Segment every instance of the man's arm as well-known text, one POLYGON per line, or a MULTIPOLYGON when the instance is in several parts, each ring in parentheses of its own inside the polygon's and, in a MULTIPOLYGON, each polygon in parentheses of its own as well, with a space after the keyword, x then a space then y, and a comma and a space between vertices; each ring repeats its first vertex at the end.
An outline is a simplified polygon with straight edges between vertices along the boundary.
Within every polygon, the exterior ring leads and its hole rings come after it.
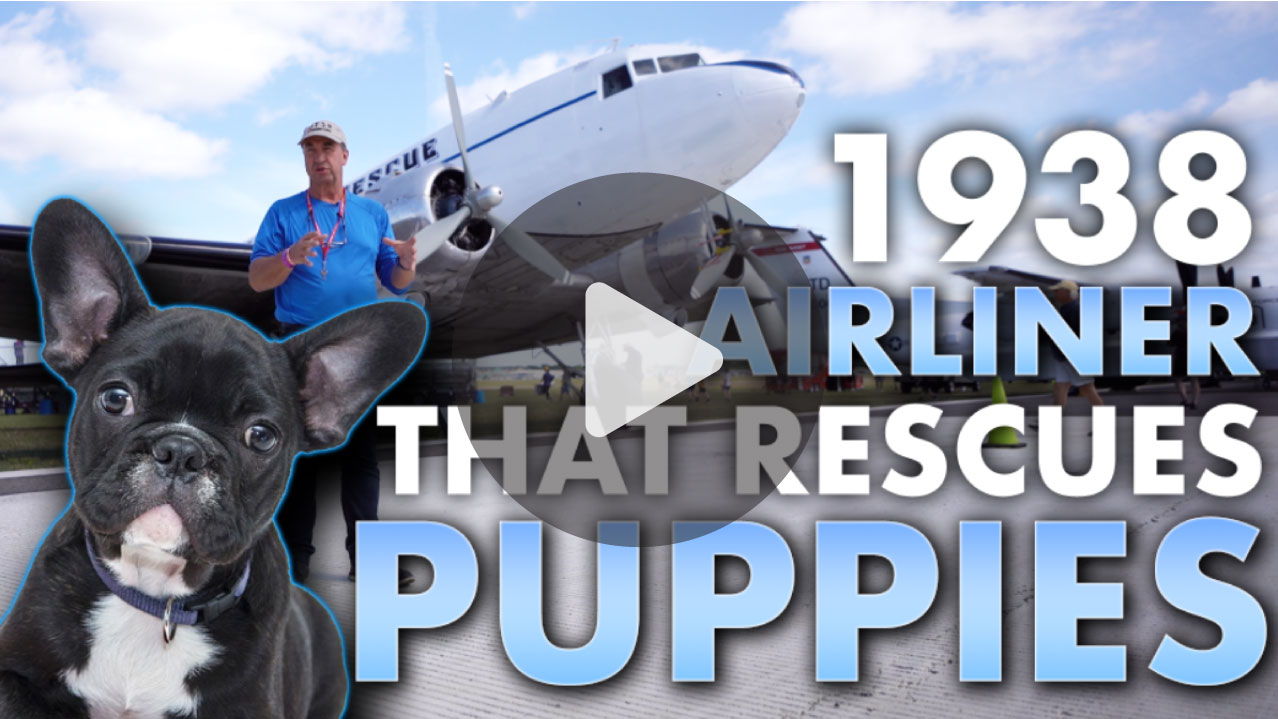
POLYGON ((396 240, 390 225, 389 217, 384 208, 377 204, 375 211, 375 221, 382 240, 377 249, 376 272, 378 279, 388 290, 397 295, 404 294, 415 278, 416 272, 416 237, 412 236, 403 241, 396 240))
POLYGON ((296 243, 288 247, 282 253, 259 257, 251 262, 249 269, 249 283, 252 289, 259 292, 273 289, 284 283, 291 274, 293 268, 289 263, 294 266, 301 264, 310 266, 317 247, 324 237, 318 231, 306 234, 296 243), (288 264, 284 258, 286 254, 288 258, 288 264))
POLYGON ((383 243, 390 246, 396 253, 396 262, 392 269, 390 277, 391 283, 395 289, 406 289, 415 278, 416 264, 415 237, 411 237, 407 240, 401 242, 388 237, 383 239, 383 243))

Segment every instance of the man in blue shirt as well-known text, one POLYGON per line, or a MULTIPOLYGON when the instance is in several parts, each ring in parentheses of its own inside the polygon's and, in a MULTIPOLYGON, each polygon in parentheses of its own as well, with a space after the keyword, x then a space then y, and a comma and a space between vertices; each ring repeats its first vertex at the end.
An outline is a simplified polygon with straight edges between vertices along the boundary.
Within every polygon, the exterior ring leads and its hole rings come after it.
MULTIPOLYGON (((310 185, 307 190, 275 202, 268 211, 256 236, 249 269, 249 282, 254 291, 274 290, 280 336, 300 331, 343 311, 376 300, 378 282, 395 294, 403 294, 415 278, 416 258, 415 240, 395 241, 385 209, 376 202, 345 191, 341 176, 349 155, 343 130, 334 123, 322 121, 307 126, 300 141, 310 185)), ((298 459, 290 490, 279 512, 279 523, 293 559, 294 576, 300 583, 308 580, 315 512, 316 473, 320 466, 338 459, 341 467, 341 502, 347 530, 346 547, 352 561, 348 579, 355 579, 355 522, 377 519, 380 481, 372 419, 354 429, 346 446, 337 454, 298 459)), ((412 575, 401 571, 401 585, 413 582, 412 575)))

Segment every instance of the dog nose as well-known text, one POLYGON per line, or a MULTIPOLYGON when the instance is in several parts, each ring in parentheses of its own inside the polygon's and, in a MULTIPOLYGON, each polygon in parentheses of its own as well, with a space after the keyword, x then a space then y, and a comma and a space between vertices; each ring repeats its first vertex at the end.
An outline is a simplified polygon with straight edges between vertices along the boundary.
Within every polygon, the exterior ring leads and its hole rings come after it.
POLYGON ((196 474, 207 466, 207 458, 199 445, 189 437, 174 434, 163 437, 152 446, 151 453, 162 473, 171 479, 179 478, 186 482, 194 479, 196 474))

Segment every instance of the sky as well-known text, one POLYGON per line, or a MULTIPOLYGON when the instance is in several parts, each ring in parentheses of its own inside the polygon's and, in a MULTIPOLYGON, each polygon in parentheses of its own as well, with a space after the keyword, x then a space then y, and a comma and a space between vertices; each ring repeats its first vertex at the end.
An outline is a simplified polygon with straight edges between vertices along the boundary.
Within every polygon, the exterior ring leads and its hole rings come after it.
POLYGON ((452 63, 464 110, 588 57, 617 40, 624 45, 666 43, 695 47, 710 61, 750 57, 793 66, 806 81, 808 100, 793 129, 769 157, 729 192, 769 222, 813 228, 856 282, 903 293, 911 285, 936 284, 942 296, 962 300, 971 286, 937 261, 959 230, 932 217, 918 198, 915 173, 926 146, 949 131, 990 130, 1010 139, 1025 158, 1030 183, 1019 214, 981 262, 1100 282, 1174 282, 1174 269, 1149 234, 1154 210, 1166 195, 1156 174, 1158 152, 1170 137, 1188 129, 1218 129, 1237 139, 1247 151, 1247 180, 1236 194, 1254 218, 1254 238, 1237 261, 1239 277, 1278 278, 1278 6, 1271 4, 999 4, 667 3, 252 4, 0 4, 0 161, 0 223, 27 225, 48 197, 75 194, 112 219, 118 232, 236 242, 251 238, 272 200, 301 190, 306 180, 296 140, 305 124, 321 117, 339 122, 352 140, 348 177, 447 124, 441 65, 452 63), (1079 128, 1104 130, 1124 142, 1133 168, 1126 190, 1141 218, 1136 242, 1122 259, 1101 268, 1075 268, 1052 259, 1034 237, 1034 217, 1088 215, 1077 207, 1077 185, 1086 174, 1046 177, 1039 171, 1046 148, 1058 135, 1079 128), (851 173, 832 161, 836 132, 886 132, 889 145, 889 263, 851 265, 851 173))

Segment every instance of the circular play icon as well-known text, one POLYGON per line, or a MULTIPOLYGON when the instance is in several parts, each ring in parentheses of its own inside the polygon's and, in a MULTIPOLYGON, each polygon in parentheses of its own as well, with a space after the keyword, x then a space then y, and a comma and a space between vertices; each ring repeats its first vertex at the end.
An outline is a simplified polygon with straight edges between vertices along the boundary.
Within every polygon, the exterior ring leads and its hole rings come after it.
POLYGON ((672 543, 671 522, 700 521, 708 528, 740 519, 787 478, 816 421, 813 399, 824 341, 822 307, 793 248, 795 229, 773 227, 717 189, 686 179, 650 173, 605 176, 573 185, 533 204, 473 253, 463 292, 448 303, 431 298, 432 342, 451 342, 453 353, 483 351, 477 372, 485 401, 458 410, 475 454, 502 489, 536 517, 577 536, 598 540, 599 521, 639 521, 638 543, 646 546, 672 543), (615 212, 617 197, 646 198, 626 213, 615 212), (661 216, 672 207, 685 207, 675 216, 661 216))

